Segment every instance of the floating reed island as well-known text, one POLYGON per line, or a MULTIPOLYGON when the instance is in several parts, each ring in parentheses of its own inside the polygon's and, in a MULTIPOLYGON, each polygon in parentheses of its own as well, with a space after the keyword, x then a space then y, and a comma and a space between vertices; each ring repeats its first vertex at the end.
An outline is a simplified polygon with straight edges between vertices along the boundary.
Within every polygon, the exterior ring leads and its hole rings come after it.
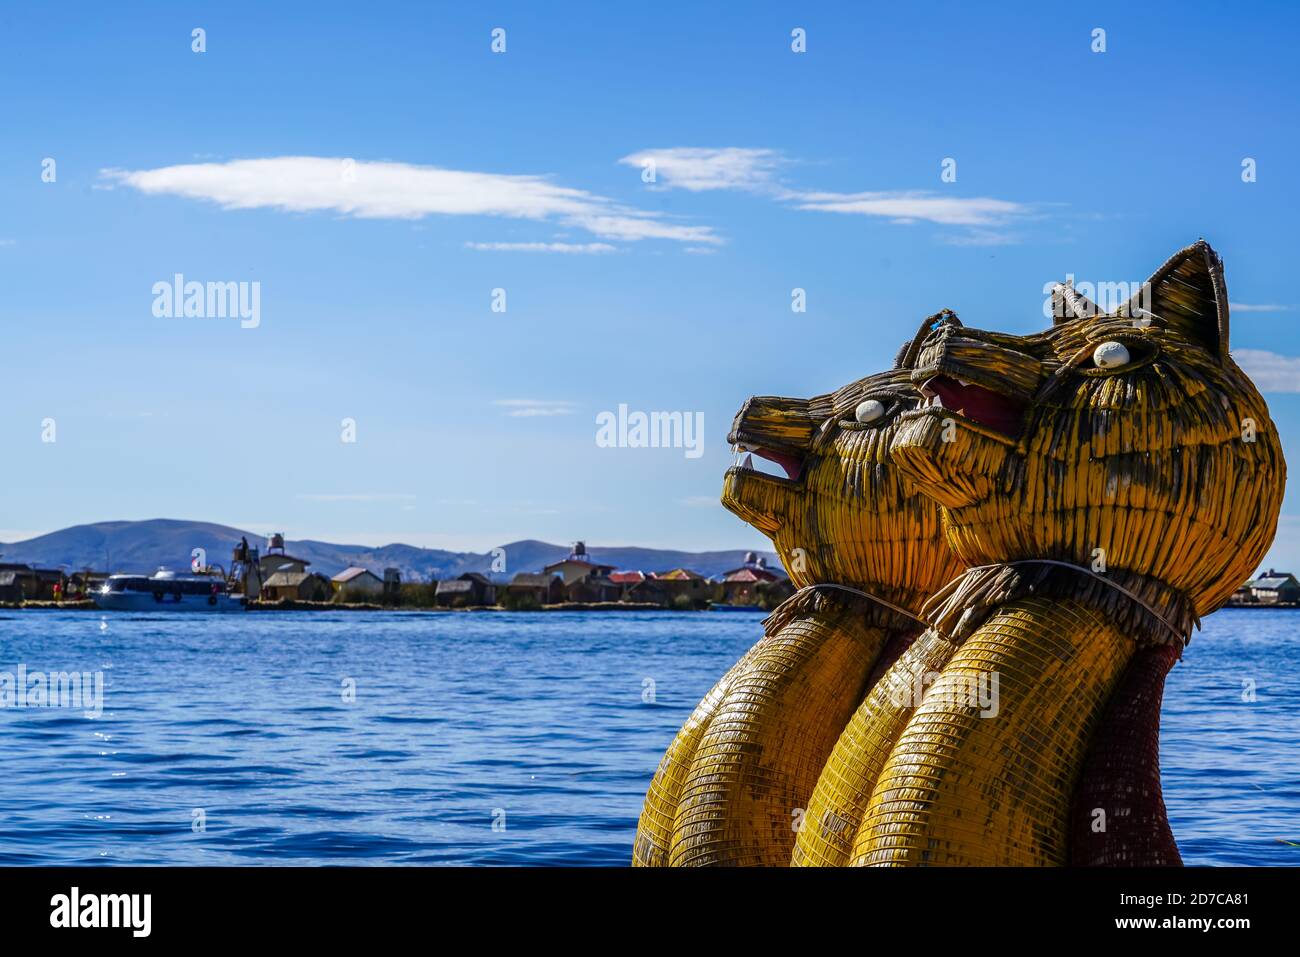
POLYGON ((282 535, 273 535, 264 554, 244 540, 233 549, 229 571, 220 565, 194 564, 191 574, 179 575, 161 569, 152 576, 84 571, 69 575, 60 569, 34 569, 26 565, 10 565, 0 572, 0 607, 165 611, 272 610, 291 611, 350 610, 581 611, 703 610, 725 608, 774 609, 796 590, 781 568, 769 568, 763 558, 750 551, 740 566, 711 577, 683 567, 660 571, 622 570, 594 559, 580 541, 563 560, 500 581, 480 572, 468 572, 447 580, 403 582, 398 568, 386 568, 379 573, 354 565, 331 577, 309 570, 310 561, 288 553, 282 535))

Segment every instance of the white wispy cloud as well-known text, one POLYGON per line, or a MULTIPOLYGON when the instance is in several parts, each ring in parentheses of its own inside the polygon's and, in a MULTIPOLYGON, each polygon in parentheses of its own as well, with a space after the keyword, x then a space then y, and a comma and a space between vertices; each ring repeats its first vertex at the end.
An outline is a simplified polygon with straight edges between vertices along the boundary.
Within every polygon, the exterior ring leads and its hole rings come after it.
POLYGON ((620 215, 591 214, 569 218, 569 222, 605 239, 631 241, 646 239, 663 239, 694 243, 722 244, 723 240, 714 233, 712 227, 681 225, 647 217, 632 217, 620 215))
POLYGON ((787 194, 800 209, 883 217, 897 223, 910 223, 925 221, 944 225, 977 226, 1001 225, 1015 217, 1026 215, 1030 212, 1029 207, 1021 203, 985 197, 966 198, 945 196, 927 191, 905 191, 901 192, 862 192, 858 193, 806 192, 787 194))
POLYGON ((486 173, 394 162, 359 161, 342 158, 291 156, 178 165, 144 170, 101 169, 105 184, 126 186, 149 195, 172 195, 213 202, 225 209, 269 208, 293 212, 328 211, 360 219, 418 219, 433 215, 490 216, 565 223, 608 240, 664 239, 694 243, 722 243, 711 227, 683 225, 584 190, 561 186, 542 176, 486 173))
POLYGON ((735 147, 715 148, 676 147, 663 149, 648 149, 620 158, 619 163, 644 169, 654 169, 654 185, 663 188, 679 188, 694 192, 714 190, 742 190, 757 191, 771 188, 775 172, 784 162, 778 152, 768 149, 735 147))
POLYGON ((579 244, 559 242, 465 242, 465 248, 484 251, 532 252, 575 254, 601 254, 615 252, 618 247, 605 243, 593 243, 579 244))
POLYGON ((942 237, 943 242, 954 245, 977 246, 1007 245, 1021 240, 1001 228, 1034 212, 1028 204, 988 197, 958 197, 927 190, 842 192, 818 191, 795 188, 779 179, 778 174, 790 162, 777 150, 739 147, 711 148, 675 147, 645 150, 620 158, 622 164, 644 168, 652 162, 656 177, 652 188, 668 189, 675 188, 691 191, 728 190, 760 193, 803 210, 880 217, 899 224, 926 222, 968 230, 942 237))
POLYGON ((557 400, 515 399, 500 399, 494 400, 493 405, 507 409, 506 414, 511 417, 526 417, 555 416, 573 414, 577 405, 571 401, 557 400))
POLYGON ((1263 304, 1250 304, 1234 302, 1230 302, 1230 311, 1249 313, 1254 312, 1265 313, 1294 311, 1297 307, 1293 305, 1263 304))
POLYGON ((1249 349, 1234 349, 1231 354, 1233 358, 1261 391, 1279 393, 1300 393, 1300 357, 1285 356, 1265 350, 1249 349))

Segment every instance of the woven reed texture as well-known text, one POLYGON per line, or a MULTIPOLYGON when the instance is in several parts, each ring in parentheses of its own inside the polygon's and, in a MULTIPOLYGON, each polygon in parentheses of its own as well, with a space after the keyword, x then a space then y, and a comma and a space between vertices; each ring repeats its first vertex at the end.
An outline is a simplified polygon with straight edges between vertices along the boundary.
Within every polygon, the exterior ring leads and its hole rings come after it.
MULTIPOLYGON (((827 755, 864 694, 868 676, 884 648, 891 659, 903 650, 921 627, 876 603, 846 594, 816 591, 799 593, 766 620, 767 634, 743 669, 733 669, 697 709, 669 748, 647 794, 632 858, 638 864, 788 863, 795 835, 793 813, 804 807, 827 755)), ((802 587, 828 582, 859 589, 912 611, 961 569, 943 540, 938 506, 899 481, 889 465, 888 450, 899 414, 918 403, 905 369, 864 378, 829 394, 808 400, 756 397, 747 402, 734 422, 732 440, 797 458, 803 464, 798 480, 785 480, 741 467, 728 470, 722 504, 771 537, 793 581, 802 587), (854 410, 865 399, 878 399, 888 410, 879 421, 857 423, 854 410)))
POLYGON ((660 762, 646 795, 633 847, 632 866, 668 866, 675 817, 682 787, 701 740, 718 708, 737 675, 743 671, 760 646, 772 639, 766 634, 720 679, 694 710, 672 741, 660 762))
POLYGON ((936 627, 911 643, 894 621, 829 620, 816 597, 804 597, 769 618, 769 637, 681 739, 695 750, 683 783, 678 754, 652 807, 657 844, 645 856, 662 862, 664 825, 676 794, 670 863, 779 863, 803 789, 810 787, 803 826, 789 856, 795 864, 1023 864, 1178 862, 1159 795, 1157 730, 1164 673, 1200 616, 1219 607, 1262 559, 1275 531, 1286 474, 1280 442, 1262 397, 1228 355, 1228 304, 1221 262, 1204 241, 1177 253, 1152 276, 1144 295, 1108 316, 1066 286, 1052 296, 1068 314, 1046 332, 1022 337, 965 328, 949 311, 929 318, 895 370, 811 400, 752 398, 737 417, 731 439, 803 466, 796 479, 779 479, 739 467, 727 471, 723 504, 772 538, 797 585, 840 582, 913 610, 956 572, 952 557, 935 548, 937 524, 960 562, 977 567, 937 595, 927 613, 936 627), (917 386, 940 375, 997 393, 992 422, 1020 404, 1021 427, 1011 435, 953 409, 917 406, 900 388, 908 376, 917 386), (1079 815, 1087 803, 1117 808, 1105 841, 1078 833, 1079 815), (1097 369, 1090 358, 1098 343, 1124 342, 1132 359, 1117 369, 1097 369), (856 423, 851 410, 865 398, 879 398, 889 413, 873 424, 856 423), (996 675, 997 693, 991 714, 969 697, 996 675), (852 714, 838 706, 858 679, 865 698, 852 714), (1092 568, 1093 572, 1017 564, 1042 558, 1092 568))
POLYGON ((826 761, 813 791, 789 862, 795 866, 841 866, 848 863, 856 834, 878 777, 898 737, 912 713, 926 679, 941 671, 956 649, 956 645, 931 629, 915 639, 870 690, 851 718, 826 761))
POLYGON ((838 734, 861 697, 866 676, 888 637, 883 629, 866 624, 856 602, 837 599, 823 602, 822 614, 791 620, 765 641, 729 689, 702 738, 680 794, 671 848, 670 866, 743 865, 786 865, 793 847, 796 824, 838 734))
POLYGON ((956 651, 909 720, 880 775, 855 841, 851 861, 854 865, 1022 866, 1063 865, 1067 859, 1068 808, 1091 734, 1100 721, 1107 700, 1134 648, 1133 642, 1110 625, 1100 611, 1074 601, 1032 597, 1003 605, 956 651), (998 675, 994 706, 983 712, 973 690, 988 685, 990 675, 998 675))
POLYGON ((867 689, 873 688, 907 651, 919 636, 906 631, 898 630, 893 633, 882 650, 868 676, 866 684, 867 689))
MULTIPOLYGON (((1208 245, 1201 241, 1176 254, 1153 275, 1143 296, 1108 316, 1064 287, 1053 296, 1071 312, 1046 332, 1023 337, 966 328, 946 314, 915 348, 912 378, 918 385, 940 375, 985 387, 1001 397, 992 409, 1023 408, 1020 430, 1011 435, 956 410, 932 406, 902 415, 890 459, 916 486, 944 506, 944 531, 956 554, 973 567, 1043 558, 1094 568, 1115 588, 1082 573, 1000 568, 966 577, 937 598, 929 617, 962 644, 903 732, 876 786, 853 852, 856 864, 1065 863, 1072 781, 1080 781, 1079 802, 1134 800, 1105 845, 1083 842, 1075 859, 1122 864, 1176 855, 1159 802, 1156 732, 1164 656, 1176 655, 1197 617, 1218 608, 1262 560, 1275 532, 1286 475, 1281 443, 1261 395, 1228 355, 1228 303, 1221 262, 1208 245), (991 721, 949 706, 940 690, 991 666, 1001 670, 1003 716, 991 721), (1125 344, 1131 360, 1119 368, 1098 369, 1090 358, 1100 342, 1125 344), (1121 679, 1125 662, 1142 646, 1130 679, 1121 679), (1085 769, 1083 748, 1090 740, 1095 749, 1085 769)), ((979 414, 981 399, 958 393, 979 414)))
POLYGON ((917 406, 918 398, 905 368, 867 377, 831 393, 806 400, 769 397, 751 397, 734 420, 731 440, 753 447, 766 448, 802 460, 802 472, 797 482, 734 466, 725 476, 722 504, 770 537, 794 583, 801 587, 818 583, 835 583, 863 589, 887 601, 914 611, 936 590, 960 572, 963 567, 944 545, 939 507, 909 484, 904 484, 890 462, 889 451, 902 413, 917 406), (866 424, 855 421, 855 408, 866 399, 878 399, 888 410, 880 420, 866 424))
POLYGON ((1179 648, 1173 644, 1139 650, 1127 668, 1089 748, 1080 782, 1073 796, 1069 858, 1071 866, 1181 866, 1182 860, 1168 822, 1161 789, 1159 758, 1160 709, 1166 677, 1178 658, 1179 648))
POLYGON ((1282 447, 1263 398, 1227 353, 1226 293, 1217 256, 1202 242, 1177 254, 1151 278, 1150 312, 1159 318, 1141 327, 1125 314, 1066 319, 1044 333, 1016 336, 970 329, 950 321, 927 336, 911 378, 919 384, 940 373, 972 382, 1026 404, 1023 434, 1011 438, 948 409, 931 408, 905 413, 891 451, 893 461, 947 509, 945 525, 950 545, 967 564, 978 565, 1024 558, 1054 558, 1088 566, 1101 548, 1109 569, 1149 575, 1190 597, 1198 616, 1218 608, 1261 562, 1275 531, 1285 477, 1282 447), (1134 360, 1114 371, 1092 368, 1091 351, 1105 340, 1125 342, 1134 360), (956 422, 958 441, 942 441, 943 421, 956 422))
POLYGON ((969 569, 934 595, 923 608, 928 622, 958 642, 972 634, 999 606, 1026 596, 1071 598, 1102 612, 1110 623, 1141 645, 1172 644, 1180 651, 1198 620, 1189 598, 1155 578, 1117 570, 1101 575, 1090 575, 1083 569, 1025 560, 1014 565, 996 564, 969 569))

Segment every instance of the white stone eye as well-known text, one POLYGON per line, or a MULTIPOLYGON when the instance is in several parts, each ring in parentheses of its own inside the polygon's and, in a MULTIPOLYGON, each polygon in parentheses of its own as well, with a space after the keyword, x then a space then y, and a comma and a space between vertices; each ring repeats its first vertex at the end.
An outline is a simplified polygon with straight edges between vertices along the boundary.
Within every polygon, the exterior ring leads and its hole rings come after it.
POLYGON ((1108 369, 1117 368, 1130 363, 1130 352, 1124 344, 1116 341, 1107 341, 1097 346, 1093 353, 1093 363, 1099 369, 1108 369))
POLYGON ((873 422, 881 418, 885 413, 885 406, 878 400, 870 399, 864 401, 857 406, 855 412, 855 417, 857 422, 865 424, 873 422))

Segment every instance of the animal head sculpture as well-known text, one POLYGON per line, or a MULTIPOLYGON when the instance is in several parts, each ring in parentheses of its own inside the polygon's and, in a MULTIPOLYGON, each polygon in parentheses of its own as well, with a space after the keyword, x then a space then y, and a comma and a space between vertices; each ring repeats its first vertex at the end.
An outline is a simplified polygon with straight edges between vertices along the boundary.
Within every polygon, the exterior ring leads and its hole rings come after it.
POLYGON ((1228 304, 1221 261, 1203 240, 1171 257, 1129 302, 1106 314, 1066 285, 1053 292, 1058 316, 1051 330, 1021 337, 966 328, 949 312, 916 345, 911 378, 923 396, 922 407, 902 413, 890 458, 921 490, 945 507, 945 531, 955 552, 969 565, 1048 558, 1094 567, 1100 556, 1108 570, 1151 576, 1185 594, 1200 615, 1219 607, 1260 562, 1273 538, 1284 488, 1285 466, 1280 441, 1262 396, 1228 354, 1228 304))
POLYGON ((831 582, 860 588, 903 607, 918 609, 929 595, 953 578, 961 568, 943 540, 938 505, 905 484, 887 456, 903 412, 916 407, 919 401, 900 356, 900 368, 853 382, 830 394, 804 399, 756 396, 746 402, 735 418, 729 441, 745 451, 781 465, 787 477, 773 476, 741 464, 726 471, 722 504, 771 538, 795 585, 831 582))

